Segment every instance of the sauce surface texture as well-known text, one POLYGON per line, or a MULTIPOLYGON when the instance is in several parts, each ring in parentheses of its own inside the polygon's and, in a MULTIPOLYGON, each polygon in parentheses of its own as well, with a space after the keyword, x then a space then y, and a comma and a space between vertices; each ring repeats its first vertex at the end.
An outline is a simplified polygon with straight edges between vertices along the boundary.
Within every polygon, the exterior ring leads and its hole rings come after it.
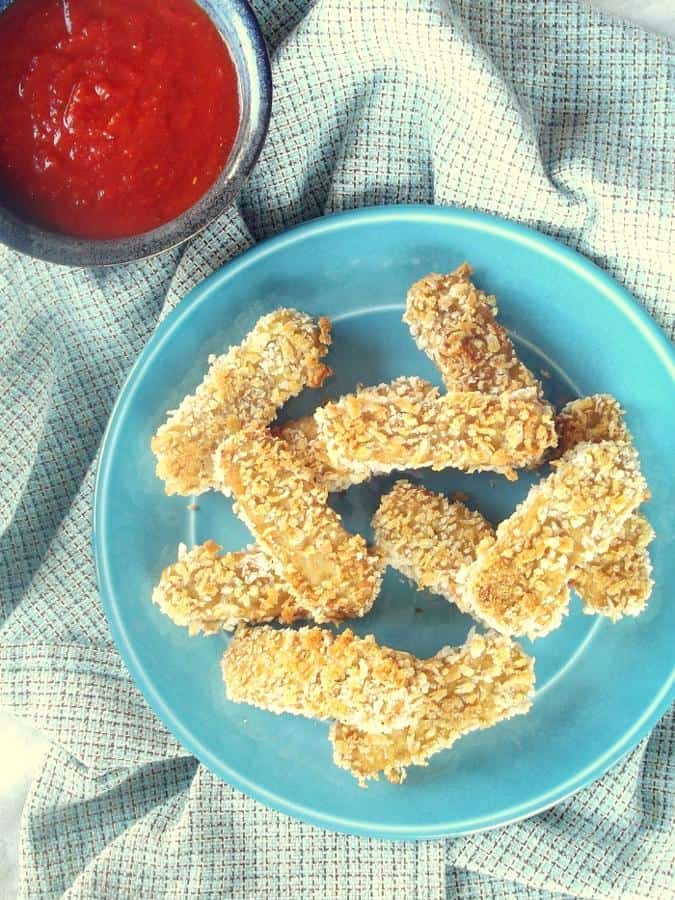
POLYGON ((161 225, 193 205, 216 180, 235 141, 239 120, 238 77, 225 43, 206 13, 192 0, 16 0, 0 16, 0 200, 19 215, 57 231, 81 237, 102 239, 136 235, 161 225))

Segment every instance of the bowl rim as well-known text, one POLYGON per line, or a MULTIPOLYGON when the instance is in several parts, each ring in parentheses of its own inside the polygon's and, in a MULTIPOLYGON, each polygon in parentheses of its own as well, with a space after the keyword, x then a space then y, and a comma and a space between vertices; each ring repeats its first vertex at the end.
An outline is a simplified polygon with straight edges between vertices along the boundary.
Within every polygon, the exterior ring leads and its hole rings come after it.
MULTIPOLYGON (((54 231, 24 220, 0 204, 0 228, 3 218, 18 227, 16 236, 11 229, 8 234, 0 232, 0 246, 4 245, 34 259, 74 267, 104 267, 151 258, 172 249, 197 235, 219 217, 232 203, 250 174, 262 151, 270 121, 273 89, 270 57, 260 25, 248 0, 226 0, 225 6, 233 18, 233 28, 238 36, 245 35, 250 43, 250 52, 246 55, 256 88, 256 105, 261 113, 252 122, 249 134, 232 173, 219 187, 218 200, 214 198, 211 209, 197 225, 190 219, 181 223, 182 216, 193 210, 217 184, 218 180, 190 207, 176 217, 149 231, 125 237, 100 240, 83 238, 54 231)), ((225 40, 222 29, 209 10, 210 4, 195 0, 225 40)), ((213 0, 214 6, 223 0, 213 0)), ((231 154, 224 169, 232 160, 231 154)))

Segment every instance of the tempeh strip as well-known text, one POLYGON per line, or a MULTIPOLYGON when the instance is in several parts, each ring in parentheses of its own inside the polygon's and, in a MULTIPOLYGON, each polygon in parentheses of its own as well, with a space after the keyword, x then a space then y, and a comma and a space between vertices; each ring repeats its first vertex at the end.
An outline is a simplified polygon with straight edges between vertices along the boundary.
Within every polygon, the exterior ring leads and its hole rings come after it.
POLYGON ((338 514, 327 505, 327 490, 316 478, 312 470, 300 464, 287 444, 271 435, 267 430, 251 426, 234 434, 219 447, 215 459, 215 472, 219 488, 235 496, 234 510, 251 530, 258 544, 277 564, 279 572, 301 604, 317 623, 364 615, 372 606, 381 583, 382 567, 378 554, 368 549, 364 537, 346 532, 338 514))
POLYGON ((402 377, 391 383, 363 389, 316 410, 315 418, 330 461, 337 468, 344 467, 353 470, 362 479, 396 470, 429 467, 438 470, 450 467, 469 471, 499 471, 509 478, 516 478, 514 469, 534 464, 557 440, 550 406, 539 401, 535 387, 496 396, 475 392, 454 392, 441 396, 435 387, 417 377, 402 377))
MULTIPOLYGON (((644 610, 653 588, 652 567, 648 546, 655 535, 651 526, 643 516, 635 513, 627 519, 619 533, 606 551, 577 567, 570 584, 584 601, 585 612, 602 614, 615 621, 625 615, 636 616, 644 610)), ((581 441, 598 442, 605 440, 631 442, 631 436, 623 420, 623 411, 614 397, 600 394, 581 398, 570 402, 560 411, 556 423, 562 453, 568 451, 581 441)))
POLYGON ((568 607, 568 583, 580 566, 607 550, 632 512, 649 496, 646 483, 640 472, 637 453, 629 443, 607 441, 597 444, 583 443, 568 451, 552 474, 533 487, 511 517, 499 524, 494 544, 480 548, 477 560, 459 573, 464 603, 488 625, 505 634, 525 634, 532 638, 546 634, 559 625, 568 607))
POLYGON ((257 548, 219 555, 220 547, 212 540, 188 550, 180 544, 177 561, 164 570, 152 596, 153 602, 179 626, 187 626, 190 634, 213 634, 220 630, 233 630, 238 624, 267 622, 277 619, 285 623, 308 617, 307 613, 284 584, 271 559, 257 548))
POLYGON ((266 424, 273 420, 279 408, 290 398, 298 394, 305 386, 319 387, 331 371, 321 360, 330 345, 330 322, 324 317, 315 322, 309 315, 290 309, 279 309, 261 318, 240 345, 232 347, 223 355, 209 358, 210 368, 195 392, 185 397, 178 408, 171 413, 152 439, 151 448, 157 459, 156 473, 164 481, 167 494, 200 494, 213 486, 213 455, 218 445, 227 435, 252 422, 266 424))
POLYGON ((454 652, 446 648, 430 660, 421 660, 411 654, 378 645, 372 634, 362 639, 347 630, 338 635, 326 629, 312 628, 276 630, 266 625, 252 629, 242 626, 236 632, 222 662, 222 670, 229 700, 250 704, 277 713, 291 713, 319 719, 334 719, 369 733, 379 733, 414 727, 423 720, 448 714, 441 706, 450 694, 470 698, 475 688, 474 681, 478 668, 486 678, 500 677, 494 662, 522 658, 532 665, 517 646, 501 636, 472 636, 464 650, 454 652), (487 649, 488 653, 481 664, 471 665, 471 660, 479 659, 487 649))
POLYGON ((537 386, 538 382, 518 358, 506 331, 495 319, 497 311, 495 298, 476 288, 469 279, 473 269, 465 262, 448 275, 429 274, 414 284, 408 291, 406 311, 403 318, 418 346, 436 365, 448 390, 453 391, 462 390, 498 394, 520 388, 537 386))
POLYGON ((425 664, 409 653, 379 646, 372 635, 361 639, 348 630, 336 635, 327 629, 311 628, 275 630, 267 625, 251 629, 243 627, 237 630, 223 660, 222 671, 229 699, 250 704, 277 713, 291 713, 319 719, 336 719, 369 731, 386 731, 407 726, 418 719, 426 702, 427 676, 425 664))
POLYGON ((406 775, 406 768, 411 765, 425 765, 433 754, 451 747, 457 739, 468 732, 489 727, 500 721, 525 712, 530 708, 535 679, 533 662, 517 644, 502 636, 491 633, 480 635, 471 633, 463 647, 445 649, 431 659, 419 663, 427 682, 424 698, 417 711, 417 718, 406 727, 385 733, 370 733, 340 722, 333 725, 330 735, 334 750, 334 763, 352 772, 362 785, 370 778, 377 778, 381 771, 392 782, 401 783, 406 775))
POLYGON ((457 579, 458 571, 475 560, 479 543, 494 539, 494 530, 481 514, 470 510, 461 502, 451 502, 444 496, 401 479, 382 499, 372 521, 376 545, 382 554, 385 562, 410 579, 420 588, 428 589, 455 603, 466 612, 472 612, 463 606, 457 579))

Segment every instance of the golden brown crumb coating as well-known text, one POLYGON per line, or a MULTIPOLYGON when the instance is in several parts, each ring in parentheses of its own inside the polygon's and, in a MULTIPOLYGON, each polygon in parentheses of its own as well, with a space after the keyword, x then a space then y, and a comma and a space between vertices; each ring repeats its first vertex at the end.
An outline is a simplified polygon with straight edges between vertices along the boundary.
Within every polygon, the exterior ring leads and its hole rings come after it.
POLYGON ((427 354, 437 367, 449 391, 478 391, 497 394, 525 387, 535 387, 538 383, 532 374, 517 357, 513 346, 505 330, 495 319, 497 311, 495 298, 476 288, 470 279, 472 268, 465 262, 452 273, 444 275, 432 273, 419 280, 408 290, 406 311, 403 317, 420 349, 427 354))
POLYGON ((626 615, 637 617, 644 609, 653 589, 652 567, 648 546, 654 536, 653 528, 644 517, 635 513, 627 519, 618 535, 604 552, 574 571, 570 584, 583 600, 586 613, 598 613, 616 621, 626 615))
MULTIPOLYGON (((614 621, 625 615, 636 616, 644 610, 653 588, 652 567, 648 546, 654 536, 651 524, 637 512, 629 517, 616 537, 605 552, 582 564, 572 573, 571 584, 582 599, 586 612, 603 614, 614 621)), ((561 411, 556 420, 561 450, 566 452, 582 441, 597 442, 608 440, 631 442, 631 436, 623 420, 623 411, 615 398, 605 393, 581 398, 570 402, 561 411)))
POLYGON ((336 719, 369 731, 385 731, 407 726, 417 718, 420 704, 424 704, 427 679, 423 665, 411 654, 377 645, 373 635, 361 639, 348 630, 338 635, 327 629, 306 627, 298 630, 275 630, 268 626, 238 629, 223 659, 223 674, 229 698, 236 702, 244 702, 278 713, 286 712, 321 719, 336 719))
POLYGON ((534 663, 517 644, 502 636, 492 633, 482 635, 471 633, 463 647, 446 648, 430 659, 417 661, 418 670, 424 673, 424 692, 415 711, 415 718, 407 726, 383 733, 367 732, 355 726, 338 722, 332 726, 330 736, 333 746, 335 764, 352 772, 362 785, 368 778, 377 778, 381 771, 390 782, 401 783, 406 775, 406 768, 411 765, 425 765, 433 754, 451 747, 457 739, 468 732, 489 727, 500 721, 529 711, 534 687, 534 663))
POLYGON ((213 486, 213 455, 218 445, 227 435, 252 422, 268 424, 285 401, 298 394, 305 386, 319 387, 331 371, 321 360, 330 345, 330 322, 324 318, 314 321, 309 315, 290 309, 279 309, 260 319, 240 345, 231 347, 227 353, 209 359, 210 367, 205 377, 194 393, 186 396, 177 409, 169 413, 166 421, 152 438, 151 447, 157 459, 156 474, 164 480, 167 494, 198 495, 213 486))
POLYGON ((308 415, 285 423, 271 429, 273 434, 286 442, 303 465, 312 469, 317 477, 326 487, 329 492, 342 492, 359 480, 358 476, 349 467, 339 468, 334 466, 329 459, 323 442, 319 439, 316 421, 313 415, 308 415))
POLYGON ((498 396, 474 392, 452 392, 441 396, 436 388, 418 377, 402 377, 391 383, 363 389, 316 410, 315 418, 330 461, 336 467, 351 468, 362 480, 395 470, 428 467, 438 470, 450 467, 470 472, 486 470, 500 472, 510 478, 515 478, 514 469, 534 464, 557 441, 551 407, 539 400, 535 388, 527 388, 498 396))
POLYGON ((277 619, 285 623, 307 617, 307 611, 300 606, 281 577, 270 557, 257 548, 219 555, 221 548, 212 540, 188 550, 180 544, 177 562, 165 568, 151 598, 175 624, 187 627, 191 635, 199 633, 212 634, 220 630, 233 630, 238 624, 267 622, 277 619))
POLYGON ((567 452, 551 475, 532 488, 512 516, 498 526, 495 542, 481 547, 475 562, 459 573, 465 604, 485 623, 505 634, 541 636, 558 626, 568 607, 568 580, 579 567, 607 550, 632 512, 648 497, 647 485, 640 471, 637 453, 630 444, 609 441, 596 444, 582 443, 567 452))
POLYGON ((480 542, 493 539, 494 530, 480 513, 469 510, 463 503, 450 501, 442 495, 401 479, 382 499, 372 521, 375 534, 375 542, 385 562, 410 579, 419 587, 431 590, 463 608, 457 577, 459 570, 474 561, 480 542))
POLYGON ((568 450, 583 442, 596 443, 609 440, 631 442, 631 436, 624 422, 624 412, 616 399, 609 394, 596 394, 573 400, 564 406, 556 417, 556 427, 558 434, 558 446, 554 455, 560 456, 568 450))
POLYGON ((346 531, 338 514, 327 505, 327 489, 317 480, 314 471, 301 465, 289 446, 262 428, 250 425, 229 437, 218 449, 215 459, 215 474, 218 487, 235 496, 234 510, 251 530, 259 546, 275 561, 284 581, 316 622, 323 622, 364 615, 371 608, 379 589, 382 575, 382 565, 378 554, 369 549, 364 538, 346 531))

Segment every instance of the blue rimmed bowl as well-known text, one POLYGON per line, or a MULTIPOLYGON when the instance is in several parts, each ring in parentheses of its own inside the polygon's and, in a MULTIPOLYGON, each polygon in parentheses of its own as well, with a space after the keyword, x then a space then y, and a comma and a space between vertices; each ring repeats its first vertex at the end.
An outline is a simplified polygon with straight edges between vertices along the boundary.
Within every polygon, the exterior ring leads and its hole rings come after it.
MULTIPOLYGON (((209 16, 226 43, 236 69, 239 85, 240 123, 234 146, 217 180, 195 204, 177 217, 150 231, 129 237, 106 240, 83 239, 56 232, 24 220, 0 204, 0 241, 17 250, 40 259, 73 266, 93 266, 123 263, 157 254, 187 240, 208 225, 233 202, 256 162, 265 140, 271 111, 272 89, 270 65, 266 46, 259 25, 247 0, 195 0, 209 16)), ((6 8, 12 0, 0 0, 0 12, 6 8)))

